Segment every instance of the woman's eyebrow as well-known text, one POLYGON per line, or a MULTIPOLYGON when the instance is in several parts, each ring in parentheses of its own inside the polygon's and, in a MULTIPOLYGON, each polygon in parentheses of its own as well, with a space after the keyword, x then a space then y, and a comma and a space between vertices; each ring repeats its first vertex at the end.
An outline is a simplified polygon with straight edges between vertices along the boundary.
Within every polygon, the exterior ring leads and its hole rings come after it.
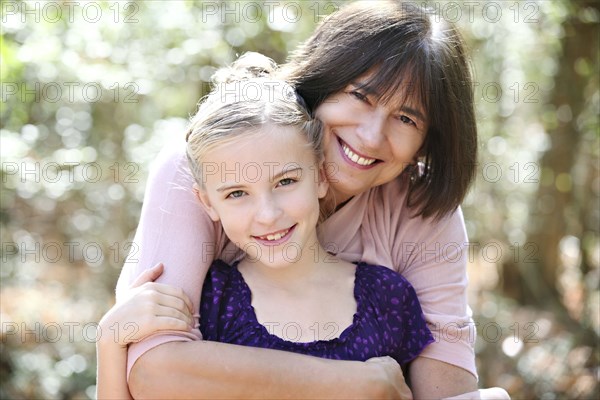
POLYGON ((423 114, 418 110, 408 106, 404 105, 402 105, 398 110, 399 112, 408 114, 418 119, 422 122, 425 122, 425 118, 423 114))
POLYGON ((366 94, 371 95, 377 95, 377 93, 374 89, 369 86, 364 82, 354 81, 350 83, 350 86, 352 86, 356 89, 362 90, 366 92, 366 94))

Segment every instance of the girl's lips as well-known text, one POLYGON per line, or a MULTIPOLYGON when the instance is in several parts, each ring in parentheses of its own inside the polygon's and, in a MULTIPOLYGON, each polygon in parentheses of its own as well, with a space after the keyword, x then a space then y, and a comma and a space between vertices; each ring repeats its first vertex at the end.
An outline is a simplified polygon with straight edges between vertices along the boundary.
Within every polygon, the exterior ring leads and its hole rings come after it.
POLYGON ((297 224, 295 224, 289 228, 272 233, 266 235, 258 236, 252 236, 253 239, 262 244, 268 246, 276 246, 285 242, 290 238, 297 224), (280 235, 282 232, 284 235, 276 239, 269 240, 268 237, 274 238, 280 235))
POLYGON ((339 150, 343 159, 352 166, 356 168, 365 170, 373 168, 377 164, 382 160, 375 159, 362 155, 358 153, 338 136, 336 134, 337 140, 338 138, 339 150), (349 157, 353 156, 354 160, 349 157))

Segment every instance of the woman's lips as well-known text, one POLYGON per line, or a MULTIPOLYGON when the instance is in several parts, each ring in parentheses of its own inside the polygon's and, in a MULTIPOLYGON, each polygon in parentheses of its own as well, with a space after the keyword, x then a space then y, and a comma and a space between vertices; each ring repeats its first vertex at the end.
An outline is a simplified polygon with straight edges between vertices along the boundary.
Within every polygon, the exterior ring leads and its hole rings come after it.
POLYGON ((368 157, 357 152, 347 144, 340 138, 338 136, 338 142, 340 146, 340 151, 344 160, 351 164, 353 166, 357 168, 364 169, 370 169, 380 161, 376 159, 368 157))
POLYGON ((270 246, 274 246, 278 245, 287 241, 295 229, 296 224, 289 228, 278 231, 264 235, 258 236, 252 236, 252 238, 264 245, 270 246))

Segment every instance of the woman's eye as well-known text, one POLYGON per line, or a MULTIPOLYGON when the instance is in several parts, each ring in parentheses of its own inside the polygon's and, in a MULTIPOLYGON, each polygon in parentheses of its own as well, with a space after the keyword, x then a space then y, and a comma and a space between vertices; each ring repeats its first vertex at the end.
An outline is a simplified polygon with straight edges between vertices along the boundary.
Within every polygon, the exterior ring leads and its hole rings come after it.
POLYGON ((243 196, 244 196, 245 193, 241 190, 237 190, 230 193, 225 197, 228 198, 239 198, 243 196))
POLYGON ((402 122, 406 124, 410 124, 411 125, 416 126, 416 123, 411 119, 405 115, 402 115, 397 118, 402 122))
POLYGON ((280 179, 278 186, 287 186, 292 184, 296 182, 296 180, 291 178, 285 178, 281 180, 280 179))
POLYGON ((361 101, 363 101, 369 103, 368 97, 358 91, 350 91, 349 93, 356 98, 361 101))

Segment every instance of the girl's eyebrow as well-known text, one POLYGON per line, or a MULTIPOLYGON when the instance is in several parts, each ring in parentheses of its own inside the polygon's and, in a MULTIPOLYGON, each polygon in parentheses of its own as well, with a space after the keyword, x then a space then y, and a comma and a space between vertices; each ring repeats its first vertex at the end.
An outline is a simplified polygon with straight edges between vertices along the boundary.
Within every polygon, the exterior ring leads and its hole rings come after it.
POLYGON ((298 171, 298 175, 301 175, 303 170, 302 168, 298 166, 298 167, 286 169, 283 170, 273 176, 273 180, 278 180, 276 179, 280 178, 285 175, 298 171))
POLYGON ((222 192, 234 189, 237 190, 243 189, 244 187, 243 185, 237 184, 226 184, 222 186, 221 186, 216 189, 217 192, 222 192))

